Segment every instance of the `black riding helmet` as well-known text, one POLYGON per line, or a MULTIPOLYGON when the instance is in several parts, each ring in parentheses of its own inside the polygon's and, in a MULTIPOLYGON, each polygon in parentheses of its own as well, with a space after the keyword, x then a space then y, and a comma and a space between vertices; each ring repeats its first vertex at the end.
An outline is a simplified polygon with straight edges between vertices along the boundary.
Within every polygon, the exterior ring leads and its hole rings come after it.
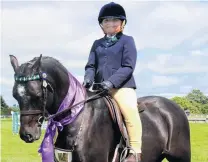
POLYGON ((110 3, 109 3, 103 6, 100 11, 99 14, 98 18, 99 24, 101 24, 103 20, 103 19, 111 17, 116 18, 117 18, 123 21, 124 19, 126 23, 127 22, 126 15, 124 8, 120 5, 116 3, 112 2, 110 3))

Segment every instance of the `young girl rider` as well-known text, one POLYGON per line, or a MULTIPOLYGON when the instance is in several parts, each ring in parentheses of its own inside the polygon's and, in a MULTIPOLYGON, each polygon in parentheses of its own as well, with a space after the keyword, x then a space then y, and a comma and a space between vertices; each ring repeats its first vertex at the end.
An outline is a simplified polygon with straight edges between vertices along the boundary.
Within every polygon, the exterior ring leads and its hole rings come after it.
POLYGON ((137 103, 137 98, 135 90, 136 86, 133 74, 136 65, 137 57, 137 52, 133 37, 123 34, 124 27, 127 21, 125 11, 123 7, 116 3, 112 2, 107 4, 102 7, 99 14, 98 19, 99 24, 105 35, 103 38, 94 41, 90 53, 85 69, 84 83, 83 84, 87 89, 92 86, 93 82, 97 83, 101 83, 101 88, 109 92, 109 93, 115 100, 118 104, 124 118, 128 133, 131 147, 130 153, 125 161, 128 162, 136 162, 136 156, 139 161, 141 161, 141 149, 142 127, 140 117, 138 112, 137 103))

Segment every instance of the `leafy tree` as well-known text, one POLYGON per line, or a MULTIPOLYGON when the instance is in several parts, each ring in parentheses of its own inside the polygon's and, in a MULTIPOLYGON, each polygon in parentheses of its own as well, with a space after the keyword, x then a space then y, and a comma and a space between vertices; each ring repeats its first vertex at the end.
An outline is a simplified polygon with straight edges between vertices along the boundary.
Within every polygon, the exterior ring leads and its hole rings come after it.
POLYGON ((10 110, 8 105, 6 103, 2 95, 1 98, 1 114, 4 115, 10 115, 11 114, 11 110, 10 110))
POLYGON ((179 97, 177 96, 171 99, 174 101, 179 105, 180 105, 182 109, 186 110, 186 109, 190 110, 191 113, 198 114, 208 114, 208 97, 204 95, 201 91, 197 89, 194 89, 184 97, 179 97))
POLYGON ((208 97, 204 95, 201 91, 197 89, 194 89, 189 93, 188 94, 186 97, 188 100, 194 101, 201 104, 208 104, 208 97))
POLYGON ((208 104, 204 104, 201 109, 201 112, 204 114, 208 114, 208 104))
POLYGON ((183 110, 187 109, 191 111, 190 112, 195 114, 200 113, 200 107, 202 106, 194 101, 191 101, 189 100, 185 97, 177 97, 177 96, 171 99, 178 104, 183 110))
POLYGON ((6 108, 8 108, 8 106, 5 101, 3 97, 4 96, 0 96, 1 100, 1 109, 6 108))

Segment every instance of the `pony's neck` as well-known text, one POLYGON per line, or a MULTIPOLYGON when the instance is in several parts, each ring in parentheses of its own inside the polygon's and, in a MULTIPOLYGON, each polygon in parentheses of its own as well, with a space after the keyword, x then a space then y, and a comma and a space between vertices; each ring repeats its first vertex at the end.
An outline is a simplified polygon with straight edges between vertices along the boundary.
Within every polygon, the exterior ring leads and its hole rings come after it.
POLYGON ((47 109, 50 114, 52 114, 56 113, 61 103, 65 97, 68 91, 69 85, 70 80, 69 82, 68 72, 66 68, 64 68, 60 63, 60 65, 56 63, 54 66, 53 62, 49 64, 48 65, 47 63, 45 68, 48 74, 51 78, 53 83, 52 84, 54 91, 53 95, 52 93, 48 96, 49 98, 48 102, 50 103, 48 104, 47 105, 47 109), (52 65, 53 67, 50 66, 52 65))

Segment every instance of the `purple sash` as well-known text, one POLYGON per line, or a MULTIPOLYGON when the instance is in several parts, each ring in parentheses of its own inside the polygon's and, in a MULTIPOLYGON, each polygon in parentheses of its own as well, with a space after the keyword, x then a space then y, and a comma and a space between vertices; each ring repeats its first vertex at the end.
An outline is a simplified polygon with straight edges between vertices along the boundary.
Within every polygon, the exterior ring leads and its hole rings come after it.
MULTIPOLYGON (((44 137, 39 149, 38 152, 42 154, 42 162, 53 162, 54 160, 54 149, 53 140, 56 132, 56 128, 58 128, 61 132, 64 126, 69 124, 73 122, 83 109, 84 108, 84 104, 80 104, 71 109, 71 114, 65 118, 58 122, 53 120, 54 119, 49 120, 48 123, 44 137)), ((69 77, 70 85, 67 94, 61 104, 58 110, 58 112, 59 112, 81 101, 85 99, 86 95, 86 92, 84 88, 78 80, 69 73, 69 77)))

